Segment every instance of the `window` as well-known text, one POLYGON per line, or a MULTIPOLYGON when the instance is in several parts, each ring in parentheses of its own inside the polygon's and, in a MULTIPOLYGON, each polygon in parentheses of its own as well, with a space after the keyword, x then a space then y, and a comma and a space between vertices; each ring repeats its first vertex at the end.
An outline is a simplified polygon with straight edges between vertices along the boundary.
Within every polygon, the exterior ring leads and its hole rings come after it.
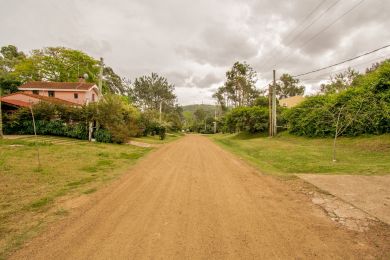
POLYGON ((78 93, 74 93, 74 99, 78 99, 78 93))
POLYGON ((95 94, 92 94, 92 102, 96 101, 95 100, 95 94))
POLYGON ((37 90, 32 90, 32 93, 36 95, 39 95, 39 91, 37 90))
POLYGON ((48 96, 51 97, 55 97, 55 92, 53 91, 48 91, 48 96))

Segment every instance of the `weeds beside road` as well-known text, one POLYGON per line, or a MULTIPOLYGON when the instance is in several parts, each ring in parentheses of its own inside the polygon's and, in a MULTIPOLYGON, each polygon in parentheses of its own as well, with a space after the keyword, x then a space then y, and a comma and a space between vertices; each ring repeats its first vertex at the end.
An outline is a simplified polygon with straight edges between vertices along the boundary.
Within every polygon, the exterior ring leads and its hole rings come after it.
POLYGON ((67 214, 67 209, 58 208, 57 201, 59 197, 73 197, 92 193, 108 181, 122 174, 139 158, 146 154, 151 149, 135 147, 128 145, 121 145, 97 143, 90 143, 73 139, 48 137, 40 137, 36 148, 32 137, 27 137, 23 139, 0 140, 0 259, 5 258, 8 253, 16 248, 29 238, 35 235, 47 222, 67 214), (36 157, 36 150, 38 146, 42 168, 38 168, 36 157))
POLYGON ((371 136, 350 138, 344 137, 338 139, 337 144, 337 162, 332 162, 332 138, 313 138, 297 137, 283 133, 276 137, 270 138, 264 135, 230 134, 224 134, 210 135, 209 137, 225 148, 250 162, 257 167, 264 173, 270 174, 287 175, 297 173, 345 174, 381 175, 390 173, 390 135, 371 136))

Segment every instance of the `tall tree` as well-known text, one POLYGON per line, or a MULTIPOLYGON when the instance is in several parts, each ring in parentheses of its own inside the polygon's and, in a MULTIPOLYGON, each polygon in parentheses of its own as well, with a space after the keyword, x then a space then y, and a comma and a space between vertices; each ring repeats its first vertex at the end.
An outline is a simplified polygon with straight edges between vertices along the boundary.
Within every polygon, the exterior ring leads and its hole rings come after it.
POLYGON ((276 96, 280 99, 299 95, 303 95, 305 90, 305 87, 299 85, 299 79, 293 78, 291 75, 287 74, 283 74, 280 78, 280 83, 279 81, 276 85, 276 96))
POLYGON ((15 67, 14 74, 18 76, 23 81, 36 80, 40 81, 40 80, 60 82, 68 82, 77 81, 80 76, 87 74, 88 76, 88 81, 93 82, 97 82, 98 78, 99 65, 97 61, 83 52, 62 47, 48 47, 41 50, 33 50, 30 56, 28 57, 22 62, 15 67))
POLYGON ((226 72, 226 80, 223 86, 222 86, 215 92, 213 96, 221 106, 224 110, 225 109, 230 106, 234 107, 245 106, 251 105, 255 99, 259 96, 260 92, 255 88, 255 83, 257 82, 256 73, 252 67, 246 63, 236 62, 230 70, 226 72))
POLYGON ((19 51, 18 51, 17 47, 12 45, 7 45, 9 46, 5 46, 1 47, 0 52, 0 77, 4 77, 9 73, 13 71, 14 71, 16 65, 23 61, 26 57, 26 56, 23 52, 19 51))
POLYGON ((132 98, 135 104, 139 107, 144 110, 153 110, 158 111, 161 103, 163 112, 167 111, 175 105, 176 100, 176 96, 174 93, 174 85, 168 83, 167 79, 161 76, 160 77, 157 73, 153 73, 149 76, 144 76, 136 78, 132 86, 131 93, 132 98))
POLYGON ((359 72, 349 67, 346 71, 342 72, 330 77, 330 82, 327 84, 321 84, 320 89, 321 93, 339 93, 339 92, 347 89, 352 86, 355 79, 359 76, 359 72))

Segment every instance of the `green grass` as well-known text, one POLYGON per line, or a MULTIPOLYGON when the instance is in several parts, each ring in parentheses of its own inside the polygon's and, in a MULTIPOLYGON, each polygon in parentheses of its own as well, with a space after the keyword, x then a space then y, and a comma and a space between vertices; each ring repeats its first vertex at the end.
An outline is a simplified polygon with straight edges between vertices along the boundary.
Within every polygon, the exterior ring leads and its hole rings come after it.
POLYGON ((390 173, 390 135, 371 136, 348 138, 344 137, 337 140, 337 162, 332 162, 332 145, 333 139, 329 138, 312 138, 298 137, 283 133, 273 139, 263 135, 235 134, 224 134, 210 135, 210 138, 228 150, 248 161, 255 166, 262 172, 267 174, 288 175, 299 173, 340 174, 381 175, 390 173))
POLYGON ((44 137, 40 137, 37 146, 33 143, 34 139, 30 138, 11 140, 5 139, 0 141, 0 259, 6 258, 9 254, 28 239, 35 235, 49 222, 67 214, 67 210, 62 208, 58 200, 61 196, 65 199, 95 192, 104 184, 127 171, 137 160, 148 152, 151 148, 143 148, 127 145, 92 143, 71 139, 44 137), (38 168, 37 155, 37 148, 39 149, 41 165, 38 168))
POLYGON ((140 137, 134 138, 131 140, 135 141, 147 143, 152 144, 162 144, 177 140, 178 139, 184 135, 185 134, 179 133, 168 133, 167 132, 166 137, 164 140, 160 140, 160 139, 159 135, 140 137))

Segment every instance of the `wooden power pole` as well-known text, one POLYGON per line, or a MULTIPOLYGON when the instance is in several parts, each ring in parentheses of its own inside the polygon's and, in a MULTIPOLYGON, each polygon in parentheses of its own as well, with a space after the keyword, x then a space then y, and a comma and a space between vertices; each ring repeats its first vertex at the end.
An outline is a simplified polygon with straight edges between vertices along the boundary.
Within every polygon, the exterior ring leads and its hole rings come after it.
POLYGON ((273 124, 272 129, 273 131, 272 136, 276 136, 277 132, 277 124, 276 107, 276 72, 277 71, 273 70, 273 83, 272 100, 272 122, 273 124))
POLYGON ((269 136, 271 137, 273 132, 272 127, 273 127, 272 110, 272 88, 270 83, 269 86, 268 94, 269 98, 269 136))

